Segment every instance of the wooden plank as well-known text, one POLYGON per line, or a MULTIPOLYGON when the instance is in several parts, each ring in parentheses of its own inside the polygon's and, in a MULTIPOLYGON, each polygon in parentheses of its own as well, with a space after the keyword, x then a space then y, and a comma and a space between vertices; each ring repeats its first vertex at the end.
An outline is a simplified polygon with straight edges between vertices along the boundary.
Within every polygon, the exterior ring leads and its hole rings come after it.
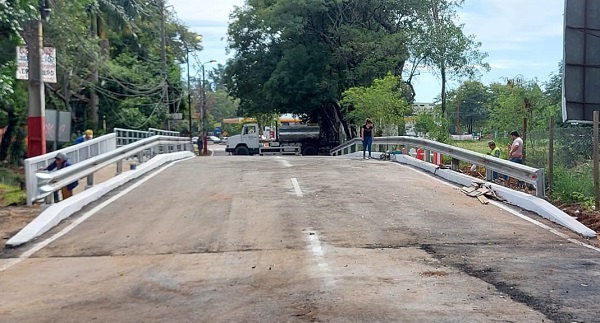
POLYGON ((477 188, 472 186, 470 187, 464 187, 460 190, 467 194, 472 192, 476 190, 477 188))
POLYGON ((476 190, 478 191, 482 194, 486 194, 490 192, 490 190, 489 189, 485 187, 482 187, 476 190))
POLYGON ((468 193, 467 196, 472 197, 476 197, 483 194, 483 193, 478 190, 475 190, 475 191, 468 193))
POLYGON ((483 204, 486 205, 490 202, 489 201, 485 196, 481 195, 480 195, 478 197, 477 195, 477 199, 483 204))

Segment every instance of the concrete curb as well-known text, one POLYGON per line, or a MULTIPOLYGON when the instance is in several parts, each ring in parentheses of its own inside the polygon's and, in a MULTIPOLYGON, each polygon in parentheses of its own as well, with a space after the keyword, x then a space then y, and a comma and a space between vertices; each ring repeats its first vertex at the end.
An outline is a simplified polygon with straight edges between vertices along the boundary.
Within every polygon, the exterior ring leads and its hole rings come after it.
MULTIPOLYGON (((551 221, 567 228, 587 238, 593 238, 597 237, 596 232, 587 227, 547 201, 537 197, 496 184, 487 182, 487 183, 501 198, 505 199, 507 203, 517 206, 525 210, 533 212, 551 221)), ((399 163, 415 167, 425 171, 450 182, 464 186, 470 186, 476 179, 467 175, 447 169, 441 169, 436 165, 405 155, 397 155, 396 158, 399 163)), ((344 155, 353 158, 362 157, 362 152, 346 155, 344 155)), ((372 153, 374 157, 378 158, 380 153, 372 153)))
POLYGON ((166 163, 195 156, 194 153, 186 151, 159 155, 140 165, 134 170, 123 173, 110 179, 68 199, 52 205, 46 209, 37 217, 14 236, 6 242, 7 246, 15 247, 28 242, 48 231, 57 225, 63 220, 82 209, 85 206, 97 200, 106 194, 132 180, 142 176, 152 170, 157 168, 166 163))

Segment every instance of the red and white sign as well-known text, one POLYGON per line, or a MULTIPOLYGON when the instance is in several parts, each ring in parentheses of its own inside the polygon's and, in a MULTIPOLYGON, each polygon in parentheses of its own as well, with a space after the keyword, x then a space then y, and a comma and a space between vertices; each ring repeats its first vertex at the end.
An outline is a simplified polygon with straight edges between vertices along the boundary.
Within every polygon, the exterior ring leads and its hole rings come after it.
MULTIPOLYGON (((57 83, 56 62, 56 49, 52 47, 44 47, 42 51, 42 76, 43 82, 48 83, 57 83)), ((16 51, 17 57, 17 69, 16 78, 23 80, 28 80, 28 52, 27 47, 23 46, 19 46, 16 51)))

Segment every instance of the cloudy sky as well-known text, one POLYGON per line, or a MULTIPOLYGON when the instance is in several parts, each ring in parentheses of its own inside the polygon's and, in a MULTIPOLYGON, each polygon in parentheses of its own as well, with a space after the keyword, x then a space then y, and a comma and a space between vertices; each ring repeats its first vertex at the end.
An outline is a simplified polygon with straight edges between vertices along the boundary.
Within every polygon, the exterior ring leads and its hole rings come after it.
MULTIPOLYGON (((507 77, 523 76, 528 79, 535 78, 545 82, 551 73, 556 71, 559 62, 562 58, 563 12, 565 0, 466 0, 466 4, 460 12, 460 23, 464 24, 465 33, 476 35, 478 41, 482 42, 482 50, 489 54, 487 61, 493 69, 481 78, 485 84, 507 77)), ((203 43, 205 50, 198 54, 199 60, 203 63, 214 59, 224 64, 228 57, 226 53, 226 41, 229 16, 234 7, 243 5, 245 0, 174 0, 169 0, 180 19, 195 32, 204 35, 203 43)), ((440 87, 438 78, 430 73, 423 73, 416 81, 417 100, 423 102, 431 102, 438 94, 440 87)))

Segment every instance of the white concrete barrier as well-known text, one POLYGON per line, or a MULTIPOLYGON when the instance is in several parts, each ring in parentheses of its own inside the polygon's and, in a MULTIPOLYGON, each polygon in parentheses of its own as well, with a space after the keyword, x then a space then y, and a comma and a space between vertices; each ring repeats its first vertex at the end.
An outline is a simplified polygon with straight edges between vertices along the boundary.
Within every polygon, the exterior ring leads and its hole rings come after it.
MULTIPOLYGON (((488 183, 493 190, 510 204, 535 213, 549 220, 565 227, 587 238, 594 238, 597 236, 595 231, 587 227, 547 201, 543 199, 493 183, 488 183)), ((406 155, 397 155, 396 158, 399 163, 409 165, 423 170, 448 181, 454 183, 464 186, 469 186, 475 181, 484 181, 449 169, 441 169, 436 165, 413 158, 406 155)))
POLYGON ((14 236, 7 241, 6 245, 15 247, 28 242, 48 231, 57 225, 63 220, 82 209, 85 206, 95 201, 120 186, 147 173, 152 170, 157 168, 166 163, 196 156, 191 151, 180 152, 158 155, 147 162, 137 166, 136 170, 126 172, 112 178, 66 200, 53 204, 45 210, 37 217, 14 236))

